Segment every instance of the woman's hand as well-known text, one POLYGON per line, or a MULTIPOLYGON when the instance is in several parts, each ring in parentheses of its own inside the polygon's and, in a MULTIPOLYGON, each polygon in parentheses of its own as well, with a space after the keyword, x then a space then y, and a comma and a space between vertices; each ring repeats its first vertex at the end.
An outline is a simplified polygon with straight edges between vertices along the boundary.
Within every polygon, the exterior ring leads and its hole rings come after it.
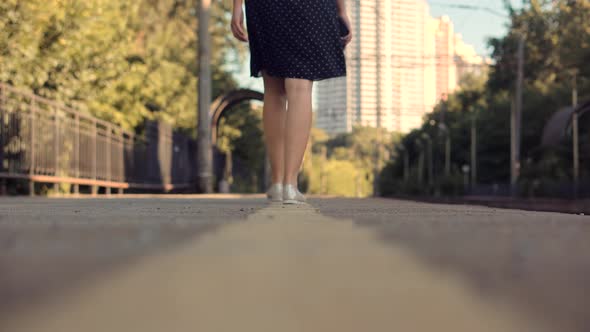
POLYGON ((231 25, 231 29, 234 36, 239 40, 244 42, 248 42, 248 38, 244 24, 244 16, 242 8, 241 1, 234 1, 234 8, 232 16, 231 25))
POLYGON ((348 33, 349 32, 346 36, 342 36, 342 42, 344 46, 345 47, 352 39, 352 31, 350 21, 347 14, 346 5, 345 0, 336 0, 336 3, 339 17, 340 17, 348 29, 348 33))
POLYGON ((341 38, 344 45, 345 47, 352 39, 352 31, 350 21, 346 13, 343 13, 339 14, 340 17, 348 29, 348 33, 346 36, 342 36, 341 38))

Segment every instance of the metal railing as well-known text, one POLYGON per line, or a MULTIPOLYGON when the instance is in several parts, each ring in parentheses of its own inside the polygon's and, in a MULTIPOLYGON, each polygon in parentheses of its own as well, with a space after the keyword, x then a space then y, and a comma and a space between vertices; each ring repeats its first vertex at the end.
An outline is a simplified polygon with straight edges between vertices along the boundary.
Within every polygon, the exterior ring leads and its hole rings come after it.
POLYGON ((10 179, 21 179, 29 181, 29 194, 35 194, 35 183, 52 183, 57 191, 60 183, 69 183, 73 193, 78 194, 81 186, 87 186, 92 194, 97 194, 100 187, 105 187, 105 194, 110 194, 112 188, 121 193, 125 190, 157 190, 168 191, 193 187, 194 141, 188 137, 175 132, 165 123, 146 122, 144 134, 138 135, 127 131, 116 125, 85 114, 61 104, 15 88, 4 84, 0 84, 0 178, 2 191, 6 192, 6 182, 10 179))

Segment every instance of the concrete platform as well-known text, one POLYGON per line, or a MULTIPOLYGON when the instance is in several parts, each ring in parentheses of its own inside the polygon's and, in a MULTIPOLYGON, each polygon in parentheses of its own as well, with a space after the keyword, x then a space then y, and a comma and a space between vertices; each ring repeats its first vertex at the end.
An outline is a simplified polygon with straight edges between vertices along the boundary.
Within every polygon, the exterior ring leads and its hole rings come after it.
POLYGON ((582 294, 588 294, 590 271, 590 220, 586 217, 560 214, 375 199, 310 198, 310 205, 288 206, 267 203, 260 196, 236 198, 162 197, 108 199, 0 199, 0 331, 10 331, 308 331, 588 331, 590 301, 582 294))

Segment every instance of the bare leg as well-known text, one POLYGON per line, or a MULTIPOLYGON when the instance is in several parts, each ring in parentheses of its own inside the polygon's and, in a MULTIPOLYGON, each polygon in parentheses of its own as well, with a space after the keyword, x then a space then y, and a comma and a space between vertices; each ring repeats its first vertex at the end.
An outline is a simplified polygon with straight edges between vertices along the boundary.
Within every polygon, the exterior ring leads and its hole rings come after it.
POLYGON ((284 78, 270 76, 263 70, 264 93, 263 118, 264 135, 265 143, 271 166, 273 184, 282 182, 284 175, 284 135, 286 115, 286 104, 287 100, 284 82, 284 78))
POLYGON ((288 107, 285 132, 285 170, 283 183, 288 184, 297 185, 297 178, 301 165, 308 141, 312 122, 312 102, 311 98, 313 81, 303 79, 285 78, 285 86, 287 97, 288 107))

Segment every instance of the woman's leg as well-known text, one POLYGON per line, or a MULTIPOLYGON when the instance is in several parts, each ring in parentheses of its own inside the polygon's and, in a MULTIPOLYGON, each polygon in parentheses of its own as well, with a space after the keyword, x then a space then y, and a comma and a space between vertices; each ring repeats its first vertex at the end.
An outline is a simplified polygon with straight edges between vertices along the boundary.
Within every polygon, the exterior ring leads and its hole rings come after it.
POLYGON ((312 89, 313 81, 304 79, 285 78, 285 86, 287 97, 288 106, 285 133, 285 170, 283 183, 288 184, 297 185, 297 178, 308 142, 312 121, 312 89))
POLYGON ((286 115, 286 104, 287 100, 284 82, 284 78, 270 76, 263 70, 264 94, 263 117, 264 137, 265 143, 271 166, 272 176, 272 183, 282 183, 284 175, 284 135, 286 115))

